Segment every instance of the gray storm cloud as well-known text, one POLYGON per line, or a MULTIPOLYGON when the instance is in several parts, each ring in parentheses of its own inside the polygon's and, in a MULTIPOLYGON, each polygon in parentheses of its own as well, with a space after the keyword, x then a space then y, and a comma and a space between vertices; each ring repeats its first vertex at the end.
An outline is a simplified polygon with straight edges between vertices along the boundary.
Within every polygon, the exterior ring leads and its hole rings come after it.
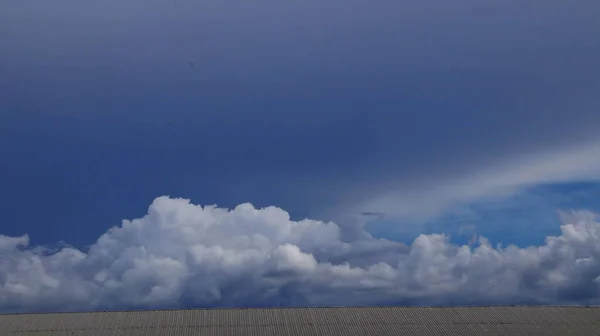
POLYGON ((284 210, 273 207, 258 209, 249 204, 242 204, 231 210, 193 205, 188 200, 159 197, 152 204, 144 217, 121 223, 104 234, 85 252, 66 246, 53 249, 28 246, 28 237, 0 237, 0 310, 4 312, 207 306, 257 306, 418 304, 561 303, 600 304, 600 224, 595 214, 583 211, 563 214, 562 235, 548 238, 543 246, 522 247, 491 247, 483 237, 475 247, 453 245, 445 235, 421 235, 409 246, 381 239, 364 238, 352 241, 341 241, 339 228, 335 223, 312 220, 292 221, 284 210))
MULTIPOLYGON (((528 180, 503 176, 496 169, 505 163, 527 165, 528 158, 541 152, 556 153, 548 162, 560 166, 565 146, 573 150, 598 142, 600 74, 599 2, 580 0, 568 5, 555 0, 524 5, 519 1, 385 1, 374 4, 361 1, 304 1, 290 4, 271 0, 203 3, 183 0, 174 2, 146 1, 143 9, 137 2, 108 0, 98 4, 62 0, 43 3, 23 1, 7 3, 1 18, 0 38, 4 41, 0 97, 4 104, 6 144, 19 143, 34 153, 43 145, 63 141, 61 153, 77 144, 92 144, 99 151, 82 174, 107 163, 127 160, 128 165, 100 170, 94 174, 104 176, 112 169, 115 175, 157 165, 150 160, 155 156, 179 165, 147 172, 153 176, 131 182, 130 190, 135 190, 149 178, 174 181, 165 192, 195 180, 219 200, 279 205, 293 212, 335 218, 350 211, 392 211, 403 208, 422 209, 426 213, 473 196, 539 181, 534 171, 528 180), (483 189, 475 176, 490 176, 494 188, 483 189), (343 210, 334 213, 322 204, 333 204, 343 210), (461 183, 453 192, 438 189, 461 183), (211 176, 210 181, 198 176, 199 169, 211 176), (424 195, 412 199, 415 189, 424 195)), ((21 151, 3 147, 13 170, 20 171, 21 151)), ((44 160, 51 168, 60 165, 50 156, 44 160)), ((574 171, 589 168, 584 161, 574 171)))

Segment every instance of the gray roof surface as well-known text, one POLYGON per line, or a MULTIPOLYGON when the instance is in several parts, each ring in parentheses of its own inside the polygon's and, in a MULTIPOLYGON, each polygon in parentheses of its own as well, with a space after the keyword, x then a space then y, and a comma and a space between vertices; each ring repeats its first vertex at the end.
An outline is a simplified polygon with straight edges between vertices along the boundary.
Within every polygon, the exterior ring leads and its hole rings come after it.
POLYGON ((600 308, 572 307, 411 307, 329 308, 221 309, 104 312, 28 314, 0 315, 0 335, 261 335, 463 335, 600 335, 600 308))

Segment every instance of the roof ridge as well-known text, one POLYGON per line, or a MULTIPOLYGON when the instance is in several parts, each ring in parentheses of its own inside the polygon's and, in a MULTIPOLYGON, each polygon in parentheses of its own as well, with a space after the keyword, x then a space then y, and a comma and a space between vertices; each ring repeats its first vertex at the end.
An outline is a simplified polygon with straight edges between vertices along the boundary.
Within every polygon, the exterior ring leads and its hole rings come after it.
POLYGON ((435 305, 413 306, 383 306, 301 306, 279 307, 213 307, 191 308, 176 308, 154 309, 136 309, 114 310, 92 310, 86 311, 30 312, 0 313, 0 316, 23 315, 65 314, 81 314, 104 313, 122 313, 145 312, 161 312, 184 311, 212 311, 235 310, 267 310, 302 309, 363 309, 367 308, 372 309, 385 309, 394 308, 417 309, 429 308, 442 309, 471 308, 600 308, 600 305, 461 305, 453 306, 435 305))

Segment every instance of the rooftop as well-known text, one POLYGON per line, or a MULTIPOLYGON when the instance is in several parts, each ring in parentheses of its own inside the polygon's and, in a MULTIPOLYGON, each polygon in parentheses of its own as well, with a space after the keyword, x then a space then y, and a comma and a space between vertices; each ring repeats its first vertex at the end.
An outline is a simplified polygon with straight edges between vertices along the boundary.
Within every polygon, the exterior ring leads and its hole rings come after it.
POLYGON ((345 335, 513 335, 600 335, 600 307, 560 307, 556 306, 514 307, 376 307, 239 309, 215 309, 66 313, 22 314, 0 315, 0 335, 199 335, 345 335))

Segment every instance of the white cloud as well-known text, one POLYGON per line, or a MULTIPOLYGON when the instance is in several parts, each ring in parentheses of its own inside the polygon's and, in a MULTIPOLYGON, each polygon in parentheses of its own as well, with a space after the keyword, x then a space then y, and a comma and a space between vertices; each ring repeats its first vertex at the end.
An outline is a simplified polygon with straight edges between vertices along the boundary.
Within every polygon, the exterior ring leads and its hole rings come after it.
POLYGON ((352 241, 342 241, 337 224, 311 220, 291 221, 287 212, 275 207, 256 209, 251 204, 242 204, 232 210, 196 206, 183 199, 159 197, 151 205, 147 215, 110 229, 85 253, 68 246, 54 251, 38 247, 28 248, 28 237, 0 237, 0 311, 115 309, 141 307, 222 306, 305 305, 493 303, 600 303, 600 224, 595 214, 584 212, 563 214, 562 236, 548 237, 544 246, 493 248, 482 237, 476 247, 452 245, 444 235, 421 235, 409 246, 394 242, 367 237, 352 241))
POLYGON ((431 218, 457 205, 487 199, 496 199, 517 193, 529 187, 547 184, 586 181, 598 181, 600 177, 600 143, 596 140, 587 143, 569 147, 555 148, 537 153, 511 157, 501 157, 499 161, 494 161, 481 167, 465 168, 462 174, 446 176, 440 179, 432 176, 429 182, 419 183, 413 188, 403 188, 385 191, 370 199, 351 206, 346 206, 345 211, 356 208, 358 212, 371 212, 384 213, 388 217, 431 218))

